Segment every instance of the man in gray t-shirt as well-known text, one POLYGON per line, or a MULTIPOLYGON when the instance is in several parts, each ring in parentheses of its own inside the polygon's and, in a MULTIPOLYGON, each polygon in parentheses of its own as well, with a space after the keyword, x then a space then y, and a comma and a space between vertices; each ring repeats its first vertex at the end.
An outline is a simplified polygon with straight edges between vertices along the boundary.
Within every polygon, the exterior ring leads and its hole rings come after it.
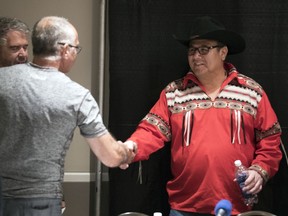
POLYGON ((62 190, 61 185, 63 181, 65 156, 72 140, 75 128, 79 127, 81 135, 85 138, 92 150, 101 162, 110 167, 122 166, 131 162, 135 154, 135 148, 120 144, 113 138, 104 125, 96 102, 89 91, 66 76, 80 51, 77 31, 66 19, 58 17, 44 17, 34 25, 32 36, 33 52, 34 56, 33 63, 22 64, 4 68, 0 68, 0 174, 2 178, 2 190, 4 209, 4 215, 61 215, 61 208, 62 190))

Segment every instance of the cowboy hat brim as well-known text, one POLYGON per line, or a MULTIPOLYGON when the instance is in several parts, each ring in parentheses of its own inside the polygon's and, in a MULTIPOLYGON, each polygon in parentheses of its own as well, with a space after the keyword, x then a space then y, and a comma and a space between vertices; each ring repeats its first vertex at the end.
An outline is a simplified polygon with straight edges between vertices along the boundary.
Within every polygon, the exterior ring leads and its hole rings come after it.
POLYGON ((244 50, 246 46, 245 41, 240 35, 234 32, 225 30, 217 30, 215 31, 209 32, 205 34, 193 36, 188 39, 181 39, 177 38, 174 34, 174 38, 182 44, 187 47, 189 47, 190 42, 197 39, 203 39, 214 40, 218 41, 222 43, 228 47, 228 54, 235 54, 240 53, 244 50))

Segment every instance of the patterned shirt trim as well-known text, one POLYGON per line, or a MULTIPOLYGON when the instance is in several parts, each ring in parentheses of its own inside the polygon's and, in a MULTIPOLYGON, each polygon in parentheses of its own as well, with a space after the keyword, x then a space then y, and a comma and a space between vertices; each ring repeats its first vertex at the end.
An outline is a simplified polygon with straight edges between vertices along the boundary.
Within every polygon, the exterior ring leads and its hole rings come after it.
POLYGON ((256 82, 250 78, 238 73, 237 71, 231 70, 236 75, 234 79, 230 81, 230 83, 225 86, 218 96, 215 101, 211 101, 209 97, 203 91, 193 80, 194 74, 190 73, 185 77, 190 77, 187 85, 184 85, 185 78, 179 79, 175 81, 170 83, 165 89, 166 93, 166 97, 169 110, 173 113, 178 113, 180 112, 198 109, 208 109, 212 107, 217 108, 224 108, 238 110, 242 111, 251 115, 255 118, 257 113, 258 105, 261 100, 263 91, 261 86, 256 82))
POLYGON ((256 134, 256 142, 260 142, 263 139, 269 136, 273 136, 272 135, 281 133, 281 127, 279 123, 280 122, 276 122, 272 127, 265 131, 256 130, 255 132, 256 134))
POLYGON ((208 109, 212 107, 217 108, 224 108, 236 110, 240 110, 253 116, 256 117, 258 104, 261 98, 258 94, 256 98, 253 96, 243 95, 242 99, 238 93, 239 99, 233 98, 233 93, 222 92, 215 101, 211 101, 205 94, 188 94, 181 97, 172 96, 171 92, 167 94, 167 103, 169 108, 172 113, 177 113, 185 111, 200 109, 208 109))
POLYGON ((143 121, 147 121, 148 123, 157 127, 162 134, 166 137, 167 141, 170 141, 171 139, 171 134, 169 125, 160 117, 157 115, 153 113, 148 113, 143 119, 143 121))

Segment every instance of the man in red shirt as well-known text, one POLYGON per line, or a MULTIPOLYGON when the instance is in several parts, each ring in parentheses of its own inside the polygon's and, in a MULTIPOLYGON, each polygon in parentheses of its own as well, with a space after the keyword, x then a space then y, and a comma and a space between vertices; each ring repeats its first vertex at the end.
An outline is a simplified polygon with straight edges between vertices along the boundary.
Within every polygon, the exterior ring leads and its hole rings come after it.
POLYGON ((279 147, 281 131, 276 115, 271 106, 268 98, 262 87, 252 79, 238 72, 232 64, 225 61, 227 55, 241 53, 245 48, 245 41, 239 34, 226 30, 222 24, 210 17, 200 17, 193 21, 189 39, 176 39, 188 48, 188 60, 191 70, 182 78, 171 82, 161 93, 159 99, 140 123, 136 130, 126 142, 138 144, 138 153, 133 161, 147 160, 150 154, 163 147, 166 142, 171 142, 171 169, 173 177, 167 184, 167 190, 171 207, 170 216, 214 215, 214 208, 219 200, 224 199, 230 200, 233 206, 232 216, 252 209, 244 204, 240 188, 234 180, 234 160, 241 160, 244 166, 249 167, 249 175, 245 182, 244 192, 255 194, 259 193, 264 185, 277 171, 282 155, 279 147))

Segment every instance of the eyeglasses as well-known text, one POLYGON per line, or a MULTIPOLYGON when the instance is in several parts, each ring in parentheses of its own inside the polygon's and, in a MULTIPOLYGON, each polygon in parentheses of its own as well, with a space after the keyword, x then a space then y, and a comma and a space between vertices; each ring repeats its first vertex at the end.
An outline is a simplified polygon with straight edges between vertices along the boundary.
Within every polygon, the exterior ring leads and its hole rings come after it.
POLYGON ((188 50, 188 55, 190 56, 195 55, 195 54, 197 50, 199 54, 202 55, 207 55, 211 49, 213 49, 219 47, 223 47, 219 45, 215 45, 213 46, 209 46, 211 47, 204 46, 196 48, 194 47, 190 47, 188 50))
POLYGON ((81 52, 82 48, 81 46, 76 46, 66 43, 58 42, 59 45, 63 45, 63 46, 67 44, 69 47, 77 49, 76 50, 77 54, 79 54, 81 52))

